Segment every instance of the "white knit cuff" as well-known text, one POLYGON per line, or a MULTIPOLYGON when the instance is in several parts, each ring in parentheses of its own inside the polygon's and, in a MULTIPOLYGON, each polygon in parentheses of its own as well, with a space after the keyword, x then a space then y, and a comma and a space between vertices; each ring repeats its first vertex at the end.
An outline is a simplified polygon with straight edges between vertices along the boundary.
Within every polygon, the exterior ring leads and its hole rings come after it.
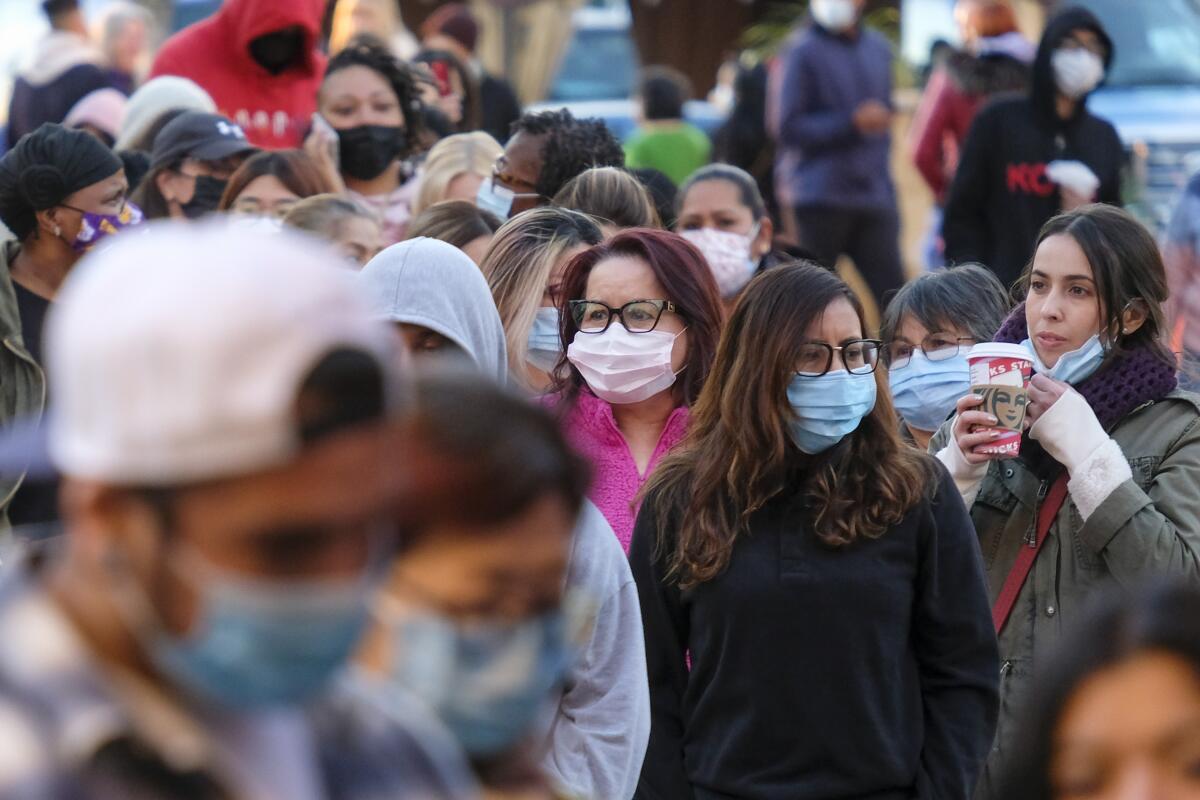
POLYGON ((1061 396, 1030 428, 1028 436, 1040 442, 1046 451, 1072 474, 1110 439, 1088 403, 1079 393, 1072 389, 1061 396))
POLYGON ((1117 442, 1110 438, 1072 471, 1068 485, 1068 492, 1083 520, 1086 521, 1113 491, 1126 481, 1132 479, 1132 472, 1128 462, 1117 442))
POLYGON ((973 503, 988 469, 988 463, 970 464, 952 436, 950 440, 935 456, 946 467, 962 497, 965 505, 969 508, 973 503))

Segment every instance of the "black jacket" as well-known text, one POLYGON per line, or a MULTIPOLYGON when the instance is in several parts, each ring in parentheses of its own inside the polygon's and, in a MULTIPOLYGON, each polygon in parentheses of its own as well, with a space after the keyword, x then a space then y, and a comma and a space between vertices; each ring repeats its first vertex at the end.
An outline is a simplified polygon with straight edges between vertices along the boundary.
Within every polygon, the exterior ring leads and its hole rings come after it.
POLYGON ((981 110, 972 124, 946 204, 943 231, 946 259, 953 263, 976 261, 990 267, 1005 284, 1012 284, 1017 279, 1032 256, 1039 229, 1063 208, 1059 188, 1044 175, 1048 163, 1057 160, 1077 160, 1086 164, 1100 179, 1097 201, 1119 205, 1121 173, 1125 163, 1125 153, 1120 138, 1111 123, 1092 115, 1081 102, 1072 118, 1064 120, 1055 111, 1057 91, 1051 63, 1053 52, 1070 31, 1081 28, 1095 31, 1107 45, 1109 64, 1112 57, 1112 44, 1094 16, 1084 9, 1070 9, 1051 21, 1041 41, 1033 70, 1033 85, 1029 96, 996 100, 981 110))
POLYGON ((810 514, 799 491, 778 497, 750 517, 748 533, 737 538, 728 568, 717 577, 685 592, 665 578, 664 559, 655 556, 657 496, 647 497, 634 530, 630 557, 641 600, 651 698, 652 729, 637 796, 646 800, 804 800, 820 798, 963 800, 969 797, 992 742, 998 710, 998 657, 976 538, 959 493, 944 471, 938 484, 900 523, 879 538, 836 549, 823 545, 810 530, 810 514))
POLYGON ((482 122, 481 129, 490 134, 503 145, 510 138, 512 125, 521 116, 521 106, 511 85, 503 79, 484 73, 480 80, 480 91, 482 110, 482 122))

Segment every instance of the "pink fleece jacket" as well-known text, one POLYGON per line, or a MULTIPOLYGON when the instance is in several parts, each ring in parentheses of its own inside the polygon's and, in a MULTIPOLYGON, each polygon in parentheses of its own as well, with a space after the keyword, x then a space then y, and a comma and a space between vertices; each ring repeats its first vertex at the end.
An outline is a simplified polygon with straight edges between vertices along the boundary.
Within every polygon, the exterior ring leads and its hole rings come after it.
MULTIPOLYGON (((615 532, 624 550, 628 553, 637 513, 633 503, 646 479, 661 459, 683 438, 687 428, 688 409, 682 406, 675 409, 669 417, 650 460, 645 474, 640 473, 626 441, 617 426, 610 404, 585 391, 579 394, 572 408, 563 414, 564 431, 571 444, 592 463, 594 474, 589 497, 601 511, 615 532)), ((558 405, 559 397, 551 396, 542 399, 550 408, 558 405)))

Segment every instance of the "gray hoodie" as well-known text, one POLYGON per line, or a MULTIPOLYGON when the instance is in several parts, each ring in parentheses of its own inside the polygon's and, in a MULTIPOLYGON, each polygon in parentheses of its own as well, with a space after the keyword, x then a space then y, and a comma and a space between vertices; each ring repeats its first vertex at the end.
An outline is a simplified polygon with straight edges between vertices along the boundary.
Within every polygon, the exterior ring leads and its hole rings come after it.
POLYGON ((508 381, 508 366, 504 330, 487 282, 474 262, 458 248, 438 240, 423 237, 392 245, 375 256, 358 275, 357 280, 381 318, 394 322, 418 325, 444 336, 472 359, 479 370, 504 386, 508 381))

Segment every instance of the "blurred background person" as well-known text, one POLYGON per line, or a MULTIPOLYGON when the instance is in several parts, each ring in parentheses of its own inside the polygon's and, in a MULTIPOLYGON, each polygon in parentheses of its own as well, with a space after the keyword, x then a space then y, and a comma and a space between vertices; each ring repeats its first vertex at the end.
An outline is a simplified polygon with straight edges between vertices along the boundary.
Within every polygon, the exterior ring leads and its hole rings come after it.
POLYGON ((700 250, 713 274, 723 298, 729 300, 735 298, 754 275, 778 262, 781 258, 772 253, 774 226, 755 181, 750 174, 732 165, 714 164, 697 171, 680 189, 678 204, 678 218, 675 230, 700 250))
POLYGON ((255 145, 267 148, 299 147, 316 106, 316 94, 325 70, 326 58, 317 48, 323 4, 320 0, 275 0, 265 3, 254 0, 227 0, 210 16, 174 34, 157 50, 150 76, 176 75, 194 80, 211 95, 221 113, 239 123, 255 145))
POLYGON ((163 76, 146 82, 131 95, 126 105, 120 132, 113 147, 118 151, 133 150, 149 153, 153 147, 153 139, 161 128, 157 126, 162 116, 168 112, 196 111, 206 113, 216 113, 216 105, 206 91, 190 80, 173 76, 163 76))
POLYGON ((299 200, 316 195, 332 193, 335 189, 312 159, 303 150, 260 151, 248 158, 231 176, 217 207, 217 211, 231 211, 236 214, 270 218, 280 220, 299 200))
POLYGON ((97 137, 106 147, 113 148, 123 122, 127 100, 126 96, 115 89, 106 88, 94 91, 83 98, 70 109, 62 123, 65 127, 83 130, 97 137))
POLYGON ((1092 798, 1191 800, 1200 796, 1200 777, 1195 768, 1195 754, 1200 745, 1200 597, 1194 583, 1176 581, 1122 592, 1109 589, 1081 621, 1066 632, 1024 709, 1019 750, 1000 796, 1045 800, 1092 798))
POLYGON ((111 85, 127 96, 133 93, 147 73, 150 67, 151 49, 150 45, 153 21, 151 13, 143 6, 127 0, 118 0, 106 7, 93 25, 94 39, 99 45, 111 85))
POLYGON ((419 45, 415 37, 403 23, 399 4, 390 0, 334 0, 331 7, 331 23, 329 43, 329 54, 334 55, 347 47, 356 37, 365 34, 370 35, 383 42, 397 59, 409 60, 418 53, 419 45))
POLYGON ((1035 48, 1018 30, 1015 12, 1006 0, 959 0, 954 7, 963 47, 950 53, 940 68, 933 71, 909 130, 909 146, 915 166, 935 196, 935 204, 931 212, 931 238, 925 246, 926 266, 937 267, 943 262, 940 238, 942 211, 971 122, 979 108, 993 96, 1013 92, 1028 92, 1035 48))
POLYGON ((738 167, 753 177, 773 221, 780 218, 774 178, 775 144, 768 132, 766 123, 768 86, 768 70, 764 63, 744 64, 738 62, 733 89, 733 104, 725 120, 712 136, 712 160, 738 167))
POLYGON ((427 18, 421 28, 422 43, 425 48, 449 51, 469 69, 479 86, 481 113, 480 128, 501 143, 507 142, 513 125, 521 115, 521 105, 511 84, 505 79, 489 73, 475 55, 480 32, 478 22, 465 3, 452 2, 441 5, 427 18))
POLYGON ((729 319, 711 372, 693 408, 688 436, 649 478, 630 553, 645 623, 652 712, 651 741, 638 790, 646 797, 970 797, 995 731, 999 667, 977 542, 955 485, 931 457, 903 444, 877 368, 879 342, 866 339, 863 305, 840 278, 809 262, 770 269, 750 284, 729 319), (820 726, 795 726, 796 719, 829 720, 820 726), (890 679, 878 680, 884 664, 890 679))
POLYGON ((418 176, 419 184, 411 209, 415 217, 434 204, 447 200, 461 200, 474 203, 483 182, 490 177, 494 163, 504 150, 488 133, 476 131, 469 133, 455 134, 439 141, 427 154, 418 176))
POLYGON ((184 112, 176 117, 159 132, 155 139, 148 173, 132 196, 148 219, 172 218, 181 219, 196 219, 217 210, 231 176, 257 148, 249 142, 241 128, 226 117, 198 112, 184 112))
POLYGON ((383 248, 381 225, 373 211, 350 199, 334 194, 321 194, 297 201, 285 214, 283 220, 284 225, 314 234, 330 242, 354 269, 361 268, 383 248))
POLYGON ((394 325, 397 335, 417 359, 441 362, 465 362, 503 387, 509 381, 503 328, 486 282, 478 266, 458 248, 435 239, 423 238, 410 240, 386 248, 371 260, 357 276, 357 283, 370 300, 376 317, 394 325))
POLYGON ((382 221, 385 245, 401 241, 411 214, 412 195, 417 187, 412 181, 412 168, 404 161, 416 152, 418 136, 421 129, 419 96, 412 71, 383 48, 372 44, 354 44, 342 50, 330 60, 318 97, 319 117, 328 124, 336 138, 330 142, 316 125, 305 147, 327 171, 340 175, 350 196, 376 212, 382 221))
POLYGON ((1033 67, 1031 91, 1026 96, 998 99, 979 112, 972 124, 946 202, 943 235, 948 263, 975 261, 990 267, 1005 285, 1012 286, 1029 262, 1040 228, 1054 216, 1092 202, 1120 205, 1121 173, 1127 157, 1114 126, 1088 111, 1086 97, 1102 83, 1114 57, 1113 43, 1097 18, 1088 10, 1076 7, 1065 10, 1050 20, 1041 39, 1033 67), (1071 168, 1069 179, 1054 169, 1065 164, 1071 168))
POLYGON ((881 321, 882 356, 895 409, 903 421, 903 432, 921 450, 927 450, 932 436, 954 413, 959 399, 971 393, 971 381, 966 356, 972 345, 991 341, 1011 311, 1012 305, 1008 291, 991 272, 981 265, 965 264, 923 275, 909 282, 894 295, 881 321))
POLYGON ((566 109, 525 114, 515 123, 504 152, 495 164, 491 178, 481 186, 477 199, 479 205, 504 220, 536 206, 548 204, 567 182, 589 168, 605 166, 624 166, 624 154, 619 143, 603 122, 597 119, 578 120, 566 109))
POLYGON ((439 240, 457 247, 469 256, 477 265, 481 264, 496 232, 501 226, 500 220, 493 215, 476 207, 473 203, 460 200, 437 203, 412 219, 406 236, 411 239, 426 237, 439 240))
POLYGON ((626 165, 632 168, 653 168, 665 173, 676 185, 680 184, 699 168, 709 163, 712 146, 708 136, 701 130, 684 119, 684 105, 692 97, 692 87, 686 76, 668 67, 649 67, 643 71, 635 101, 641 103, 638 129, 624 144, 626 165))
POLYGON ((1171 333, 1170 348, 1181 360, 1180 380, 1182 388, 1194 391, 1200 374, 1200 173, 1190 180, 1176 206, 1164 237, 1163 252, 1170 295, 1167 320, 1171 333))
POLYGON ((648 191, 637 178, 624 169, 616 167, 597 167, 585 171, 568 182, 553 198, 553 205, 586 214, 595 220, 606 237, 611 237, 623 230, 633 228, 662 228, 661 222, 648 191))
POLYGON ((511 379, 532 395, 542 395, 551 387, 555 370, 565 365, 561 334, 562 327, 561 294, 567 266, 574 257, 602 241, 602 233, 593 219, 580 213, 554 207, 545 207, 523 213, 505 223, 497 233, 481 265, 490 287, 504 328, 511 379))
POLYGON ((888 293, 905 283, 900 253, 900 222, 890 170, 892 110, 892 49, 884 37, 860 24, 865 0, 821 0, 810 5, 810 20, 797 32, 782 56, 779 91, 778 169, 781 180, 786 180, 802 247, 812 252, 826 268, 834 269, 840 256, 848 255, 869 286, 878 309, 883 310, 888 293))
POLYGON ((423 65, 432 75, 436 94, 426 104, 435 107, 444 114, 450 127, 449 134, 477 131, 481 124, 481 105, 478 82, 462 61, 449 51, 424 49, 411 62, 416 65, 423 65))
POLYGON ((45 0, 40 4, 50 23, 50 30, 38 43, 28 62, 21 67, 14 80, 7 116, 7 142, 13 147, 22 136, 32 132, 45 122, 60 123, 77 102, 92 92, 113 85, 102 65, 102 55, 89 39, 78 0, 45 0))
POLYGON ((699 251, 676 234, 638 228, 625 232, 576 256, 570 263, 558 294, 561 317, 561 338, 569 364, 555 372, 553 390, 544 401, 558 411, 572 444, 590 460, 596 472, 589 496, 605 515, 626 552, 632 534, 637 494, 656 465, 685 435, 690 408, 708 375, 724 317, 717 286, 699 251))

